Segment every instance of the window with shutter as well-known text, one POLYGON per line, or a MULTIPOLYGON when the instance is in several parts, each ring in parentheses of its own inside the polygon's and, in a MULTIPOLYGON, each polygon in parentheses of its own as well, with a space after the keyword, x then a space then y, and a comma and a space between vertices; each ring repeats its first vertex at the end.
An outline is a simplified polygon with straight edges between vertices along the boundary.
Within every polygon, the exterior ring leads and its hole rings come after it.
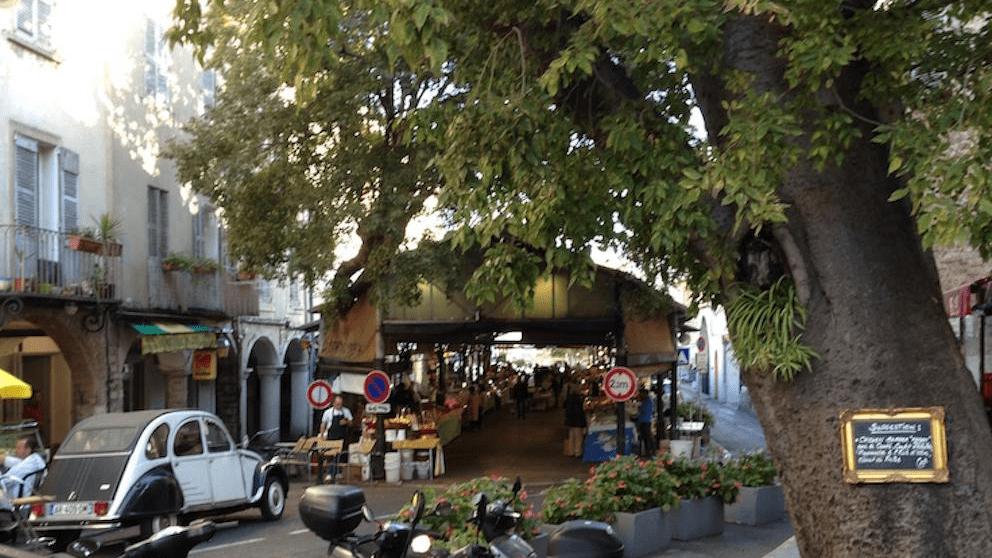
POLYGON ((216 74, 214 70, 205 70, 201 76, 202 112, 214 107, 216 103, 216 74))
POLYGON ((52 48, 52 19, 54 3, 50 0, 21 0, 16 17, 17 37, 26 40, 39 47, 48 50, 52 48))
POLYGON ((37 142, 17 136, 16 141, 15 181, 16 185, 16 194, 15 221, 18 226, 36 228, 38 221, 38 209, 37 205, 39 185, 39 159, 37 142))
POLYGON ((64 148, 59 151, 59 163, 62 201, 60 229, 64 232, 70 232, 79 228, 78 212, 79 198, 78 186, 79 166, 79 157, 77 153, 64 148))
POLYGON ((169 100, 169 85, 167 73, 169 65, 168 51, 163 35, 163 27, 152 18, 146 19, 145 42, 145 93, 153 98, 157 106, 166 106, 169 100))
POLYGON ((167 192, 161 189, 150 186, 148 190, 148 245, 149 257, 165 258, 168 253, 168 201, 167 192))

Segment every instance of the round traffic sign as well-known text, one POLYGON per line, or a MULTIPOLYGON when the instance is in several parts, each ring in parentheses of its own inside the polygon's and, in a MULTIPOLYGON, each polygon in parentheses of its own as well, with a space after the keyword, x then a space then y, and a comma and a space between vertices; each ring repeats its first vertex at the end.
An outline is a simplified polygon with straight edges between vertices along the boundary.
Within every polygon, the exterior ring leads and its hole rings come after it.
POLYGON ((366 377, 364 383, 364 394, 368 401, 372 403, 382 403, 388 400, 390 392, 390 384, 388 376, 384 372, 377 370, 372 370, 366 377))
POLYGON ((637 390, 637 382, 636 375, 629 369, 622 367, 617 367, 612 369, 604 375, 603 382, 604 391, 609 398, 617 402, 622 402, 627 400, 634 396, 637 390))
POLYGON ((325 380, 316 380, 307 387, 307 398, 310 405, 317 410, 324 409, 330 406, 334 395, 330 384, 325 380))

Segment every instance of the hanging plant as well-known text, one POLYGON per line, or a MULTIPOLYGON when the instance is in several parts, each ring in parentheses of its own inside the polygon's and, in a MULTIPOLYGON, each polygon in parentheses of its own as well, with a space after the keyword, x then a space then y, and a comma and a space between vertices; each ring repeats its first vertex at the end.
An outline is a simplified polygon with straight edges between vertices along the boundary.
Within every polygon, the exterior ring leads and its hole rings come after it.
POLYGON ((799 302, 793 282, 787 277, 782 277, 766 290, 761 290, 755 287, 745 287, 737 298, 726 305, 729 329, 733 337, 735 354, 741 364, 747 367, 768 370, 781 379, 790 380, 801 370, 811 368, 812 359, 819 357, 813 349, 802 344, 800 340, 807 318, 806 308, 799 302))

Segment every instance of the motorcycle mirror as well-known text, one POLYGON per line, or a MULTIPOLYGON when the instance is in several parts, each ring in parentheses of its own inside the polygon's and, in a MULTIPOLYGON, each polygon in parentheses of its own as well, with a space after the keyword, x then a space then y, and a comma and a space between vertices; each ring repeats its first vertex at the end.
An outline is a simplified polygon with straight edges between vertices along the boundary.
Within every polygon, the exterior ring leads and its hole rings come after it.
POLYGON ((91 539, 77 539, 69 544, 66 550, 68 554, 78 558, 87 558, 99 551, 102 546, 101 542, 91 539))
POLYGON ((371 509, 367 504, 363 504, 361 509, 362 509, 363 516, 366 521, 370 523, 376 523, 375 516, 371 509))
POLYGON ((521 477, 517 476, 513 485, 512 490, 514 496, 521 490, 522 486, 521 477))
POLYGON ((451 514, 453 510, 452 505, 449 501, 445 500, 439 500, 435 505, 432 511, 431 510, 431 515, 442 516, 446 516, 451 514))
POLYGON ((411 504, 414 514, 411 523, 415 526, 423 516, 425 508, 425 498, 423 493, 419 490, 414 493, 411 504))

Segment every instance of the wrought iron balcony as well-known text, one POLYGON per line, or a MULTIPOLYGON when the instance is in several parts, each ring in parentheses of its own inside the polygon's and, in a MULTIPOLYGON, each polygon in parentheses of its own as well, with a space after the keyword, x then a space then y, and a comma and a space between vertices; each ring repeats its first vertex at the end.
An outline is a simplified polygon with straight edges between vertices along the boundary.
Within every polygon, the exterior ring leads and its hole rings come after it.
POLYGON ((120 294, 116 288, 121 259, 121 245, 113 242, 106 243, 65 233, 38 228, 10 225, 0 225, 0 294, 10 292, 53 297, 89 297, 107 300, 119 300, 120 294))

